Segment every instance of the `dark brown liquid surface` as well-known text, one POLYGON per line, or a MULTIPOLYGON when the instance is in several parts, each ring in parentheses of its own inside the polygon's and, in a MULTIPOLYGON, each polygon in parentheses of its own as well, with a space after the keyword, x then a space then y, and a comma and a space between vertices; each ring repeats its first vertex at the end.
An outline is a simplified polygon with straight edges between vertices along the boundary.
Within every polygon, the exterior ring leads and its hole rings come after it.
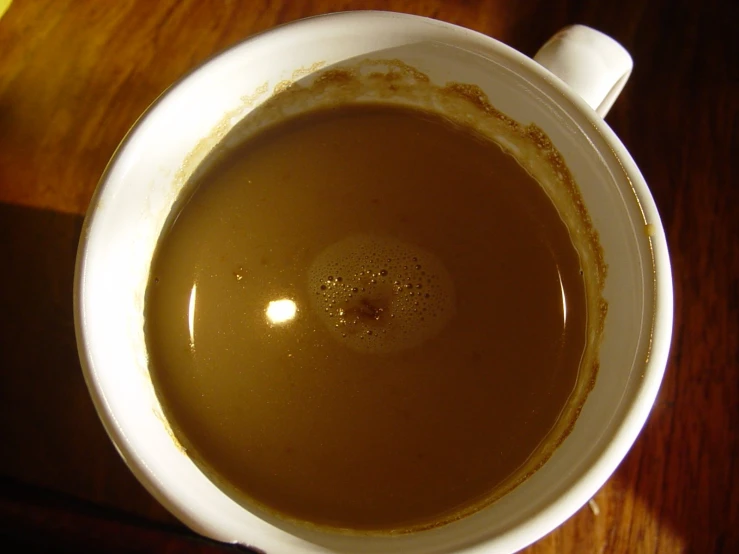
POLYGON ((443 522, 462 509, 488 497, 528 459, 550 431, 573 390, 586 337, 585 295, 578 256, 551 201, 516 161, 497 146, 431 115, 390 106, 342 107, 290 120, 241 144, 201 178, 198 187, 160 243, 153 265, 146 306, 146 332, 153 383, 175 434, 198 464, 236 498, 251 499, 276 512, 317 524, 356 529, 396 530, 443 522))

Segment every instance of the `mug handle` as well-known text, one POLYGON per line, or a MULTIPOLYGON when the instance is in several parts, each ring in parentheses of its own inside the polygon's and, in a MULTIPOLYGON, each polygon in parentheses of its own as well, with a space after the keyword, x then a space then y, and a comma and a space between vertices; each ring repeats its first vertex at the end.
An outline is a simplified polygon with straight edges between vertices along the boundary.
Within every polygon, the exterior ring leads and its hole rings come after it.
POLYGON ((613 39, 599 31, 583 25, 573 25, 562 29, 549 39, 534 56, 534 60, 558 77, 583 98, 601 117, 605 116, 622 90, 633 68, 633 61, 626 49, 613 39))

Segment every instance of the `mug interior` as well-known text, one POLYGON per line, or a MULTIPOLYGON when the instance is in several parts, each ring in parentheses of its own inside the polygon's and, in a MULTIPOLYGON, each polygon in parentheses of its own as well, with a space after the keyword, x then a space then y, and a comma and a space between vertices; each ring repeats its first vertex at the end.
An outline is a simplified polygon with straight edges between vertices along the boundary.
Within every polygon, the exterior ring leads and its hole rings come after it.
POLYGON ((671 280, 661 224, 646 186, 626 151, 604 123, 585 104, 533 61, 488 37, 438 21, 398 14, 366 12, 340 14, 300 21, 252 38, 215 57, 168 90, 135 125, 107 168, 89 210, 80 247, 75 288, 78 344, 86 379, 100 416, 117 448, 136 476, 159 501, 195 531, 219 540, 252 545, 268 552, 315 552, 326 551, 432 553, 477 548, 511 552, 526 546, 563 522, 599 489, 628 450, 645 420, 659 386, 666 359, 672 310, 671 280), (211 483, 172 439, 149 378, 143 330, 144 299, 150 263, 158 238, 183 185, 202 159, 236 123, 268 97, 276 86, 337 64, 364 58, 399 59, 428 75, 437 85, 452 81, 479 85, 496 108, 523 124, 534 122, 543 129, 563 156, 577 182, 604 249, 608 275, 603 295, 609 303, 597 381, 571 434, 537 473, 499 501, 471 516, 438 529, 397 537, 343 536, 297 526, 242 508, 211 483))

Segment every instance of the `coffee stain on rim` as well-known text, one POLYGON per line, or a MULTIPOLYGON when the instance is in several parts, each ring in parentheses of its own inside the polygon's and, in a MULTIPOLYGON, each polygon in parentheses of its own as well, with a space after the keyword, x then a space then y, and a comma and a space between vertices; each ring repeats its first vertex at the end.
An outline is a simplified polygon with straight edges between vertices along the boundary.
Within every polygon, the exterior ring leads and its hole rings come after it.
POLYGON ((187 454, 187 449, 180 441, 174 432, 168 420, 163 414, 160 409, 156 408, 152 408, 152 412, 156 419, 161 422, 165 431, 172 441, 177 450, 184 454, 187 454))
POLYGON ((261 85, 251 94, 242 96, 241 100, 243 104, 243 107, 251 107, 255 105, 261 96, 268 92, 268 82, 266 82, 261 85))
POLYGON ((257 87, 252 93, 241 96, 241 105, 225 113, 206 136, 199 140, 195 146, 185 157, 183 162, 175 173, 171 189, 178 197, 178 204, 181 196, 180 192, 192 178, 195 172, 213 150, 217 148, 229 132, 237 125, 236 121, 245 118, 250 110, 257 108, 260 104, 286 91, 299 80, 316 73, 320 68, 326 65, 326 61, 320 60, 307 66, 298 68, 292 71, 290 79, 279 81, 274 87, 270 95, 266 96, 269 91, 269 82, 266 81, 257 87))
MULTIPOLYGON (((413 525, 400 529, 354 530, 315 524, 297 519, 269 507, 230 486, 219 478, 208 477, 238 502, 300 527, 332 533, 361 536, 386 536, 403 535, 444 526, 484 509, 516 488, 542 467, 572 431, 588 396, 595 385, 599 367, 599 354, 608 306, 603 294, 608 269, 598 233, 590 217, 579 189, 563 157, 543 130, 534 124, 523 125, 497 109, 479 86, 467 83, 449 82, 442 86, 432 83, 426 74, 400 60, 394 59, 366 59, 353 65, 333 67, 317 72, 326 63, 321 61, 294 71, 291 79, 278 82, 269 97, 258 103, 269 89, 266 82, 253 93, 242 98, 244 105, 228 112, 205 138, 201 140, 186 158, 175 178, 174 187, 182 191, 177 204, 186 200, 193 191, 187 186, 202 169, 220 158, 226 149, 220 143, 239 143, 259 132, 292 116, 333 106, 354 103, 399 105, 432 112, 482 135, 497 144, 514 158, 544 189, 570 231, 570 237, 580 258, 586 292, 588 335, 575 388, 553 428, 524 464, 486 496, 431 523, 413 525), (237 124, 232 121, 251 108, 237 124)), ((185 451, 167 424, 167 429, 180 449, 185 451)))

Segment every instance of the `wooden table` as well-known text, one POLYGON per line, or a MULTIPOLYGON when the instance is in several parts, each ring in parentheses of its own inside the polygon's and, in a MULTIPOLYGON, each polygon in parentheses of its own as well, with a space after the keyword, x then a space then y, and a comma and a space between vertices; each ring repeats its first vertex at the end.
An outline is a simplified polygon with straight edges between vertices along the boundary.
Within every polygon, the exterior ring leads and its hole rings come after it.
POLYGON ((164 88, 214 53, 254 33, 305 16, 350 8, 390 9, 426 15, 476 29, 531 55, 556 30, 575 21, 596 27, 620 41, 634 56, 636 70, 607 120, 638 162, 653 192, 667 230, 674 271, 676 308, 672 356, 656 406, 641 436, 616 473, 593 500, 565 524, 526 551, 531 553, 592 552, 739 552, 739 184, 736 179, 739 82, 737 78, 736 1, 686 0, 587 2, 576 0, 350 1, 60 0, 16 0, 0 22, 0 457, 0 543, 60 550, 219 552, 231 549, 193 536, 148 495, 127 470, 100 425, 83 382, 75 347, 71 299, 74 257, 82 219, 99 176, 127 129, 164 88))

